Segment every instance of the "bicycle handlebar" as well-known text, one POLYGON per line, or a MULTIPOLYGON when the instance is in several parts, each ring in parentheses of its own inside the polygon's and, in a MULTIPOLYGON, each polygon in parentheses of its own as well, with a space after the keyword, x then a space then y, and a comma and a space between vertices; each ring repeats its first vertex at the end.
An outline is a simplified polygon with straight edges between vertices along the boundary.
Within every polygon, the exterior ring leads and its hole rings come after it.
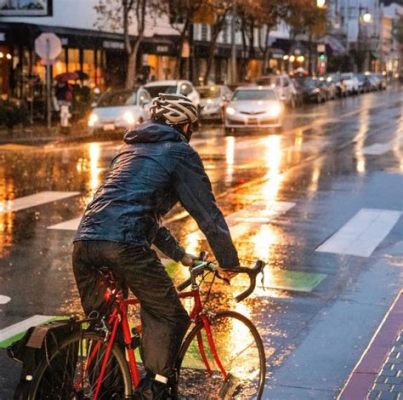
MULTIPOLYGON (((265 262, 261 260, 258 260, 253 268, 241 267, 235 268, 227 271, 229 272, 242 273, 246 273, 249 277, 250 281, 250 285, 246 290, 235 297, 235 301, 239 302, 243 300, 249 296, 254 290, 256 286, 256 278, 258 274, 262 272, 265 266, 265 262)), ((190 268, 191 277, 182 283, 177 287, 178 291, 181 291, 188 287, 195 279, 199 275, 203 273, 206 270, 213 272, 219 272, 215 264, 205 261, 203 261, 190 268)))

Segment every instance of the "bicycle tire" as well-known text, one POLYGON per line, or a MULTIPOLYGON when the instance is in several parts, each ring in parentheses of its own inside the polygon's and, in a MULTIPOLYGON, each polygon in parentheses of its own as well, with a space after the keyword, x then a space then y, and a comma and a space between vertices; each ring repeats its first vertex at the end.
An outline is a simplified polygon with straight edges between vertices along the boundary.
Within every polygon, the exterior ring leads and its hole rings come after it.
POLYGON ((181 348, 176 365, 177 379, 172 391, 174 399, 183 400, 200 399, 201 392, 204 400, 213 399, 255 399, 260 400, 263 394, 266 371, 266 359, 262 340, 256 328, 250 320, 238 312, 230 311, 216 312, 212 317, 208 316, 212 329, 214 339, 220 359, 226 370, 231 376, 226 380, 215 364, 206 339, 204 326, 200 321, 186 337, 181 348), (211 367, 216 367, 210 374, 202 368, 203 362, 197 343, 197 334, 202 334, 207 359, 211 367), (234 352, 241 356, 236 365, 232 366, 233 362, 230 357, 230 352, 234 352), (247 346, 241 344, 247 341, 247 346))
MULTIPOLYGON (((92 400, 95 390, 97 379, 107 345, 103 336, 98 334, 88 332, 82 333, 78 332, 62 342, 58 348, 49 355, 47 360, 42 361, 33 377, 33 384, 30 393, 29 400, 92 400), (92 351, 94 345, 99 346, 99 355, 94 356, 95 363, 88 374, 84 372, 84 362, 92 351), (82 383, 77 383, 79 378, 82 383)), ((131 377, 125 355, 115 343, 112 350, 100 395, 98 400, 111 400, 130 399, 133 393, 131 377)))

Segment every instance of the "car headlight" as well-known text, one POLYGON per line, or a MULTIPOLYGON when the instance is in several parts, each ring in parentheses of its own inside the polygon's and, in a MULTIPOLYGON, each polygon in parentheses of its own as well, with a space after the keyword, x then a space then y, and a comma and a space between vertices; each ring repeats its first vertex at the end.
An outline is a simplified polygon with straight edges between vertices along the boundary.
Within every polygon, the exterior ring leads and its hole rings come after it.
POLYGON ((135 123, 135 118, 131 111, 127 111, 123 114, 123 118, 125 122, 129 125, 134 125, 135 123))
POLYGON ((95 113, 91 113, 89 117, 88 123, 88 127, 93 127, 99 119, 98 115, 95 113))
POLYGON ((279 117, 282 112, 282 105, 280 104, 273 104, 268 110, 268 114, 272 117, 276 118, 279 117))
POLYGON ((227 107, 226 109, 226 113, 229 115, 234 115, 235 113, 235 109, 232 107, 227 107))

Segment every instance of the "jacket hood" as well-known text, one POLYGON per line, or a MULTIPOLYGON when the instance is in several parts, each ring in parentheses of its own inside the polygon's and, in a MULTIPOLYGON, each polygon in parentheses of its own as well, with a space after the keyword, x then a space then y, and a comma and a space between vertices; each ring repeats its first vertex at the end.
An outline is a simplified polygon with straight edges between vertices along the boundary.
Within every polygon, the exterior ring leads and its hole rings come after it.
POLYGON ((176 129, 166 124, 158 122, 153 121, 144 123, 135 129, 126 133, 123 139, 125 143, 129 144, 140 143, 152 143, 166 141, 174 141, 176 142, 185 141, 185 137, 176 129))

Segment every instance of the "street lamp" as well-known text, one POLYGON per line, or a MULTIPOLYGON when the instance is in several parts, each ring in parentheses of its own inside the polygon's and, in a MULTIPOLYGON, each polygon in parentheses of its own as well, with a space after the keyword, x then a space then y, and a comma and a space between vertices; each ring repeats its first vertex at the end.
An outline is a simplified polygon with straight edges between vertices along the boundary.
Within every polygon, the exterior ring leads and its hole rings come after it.
POLYGON ((317 2, 316 3, 318 8, 324 8, 326 5, 326 0, 317 0, 317 2))

